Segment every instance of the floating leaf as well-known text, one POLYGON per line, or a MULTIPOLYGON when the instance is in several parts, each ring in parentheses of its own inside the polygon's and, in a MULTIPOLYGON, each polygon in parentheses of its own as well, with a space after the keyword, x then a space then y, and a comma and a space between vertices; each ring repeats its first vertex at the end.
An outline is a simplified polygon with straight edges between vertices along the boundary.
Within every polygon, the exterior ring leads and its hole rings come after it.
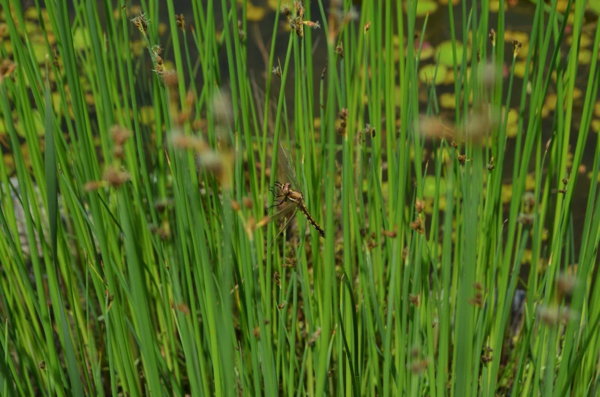
MULTIPOLYGON (((274 11, 278 10, 278 9, 280 2, 279 0, 268 0, 267 3, 268 7, 274 11)), ((282 5, 286 3, 282 0, 281 3, 282 5)))
POLYGON ((422 1, 418 1, 416 9, 416 16, 419 17, 424 17, 428 14, 434 13, 438 8, 438 4, 430 0, 420 0, 422 1))
POLYGON ((446 182, 444 178, 439 181, 439 187, 436 191, 436 177, 432 175, 427 175, 424 181, 423 196, 425 198, 433 198, 436 196, 444 196, 446 193, 446 182))
POLYGON ((162 36, 168 31, 168 26, 164 23, 160 22, 158 26, 158 33, 161 37, 162 36))
POLYGON ((444 93, 440 95, 439 102, 441 107, 448 109, 454 109, 456 108, 455 95, 451 93, 444 93))
POLYGON ((590 11, 598 15, 600 15, 600 2, 596 1, 590 1, 588 2, 587 3, 587 7, 588 11, 590 11))
POLYGON ((438 65, 437 70, 435 65, 427 65, 422 67, 419 71, 419 78, 422 82, 426 83, 430 83, 433 81, 435 85, 442 84, 445 80, 448 72, 447 68, 443 65, 438 65))
POLYGON ((594 119, 593 121, 592 119, 591 126, 592 130, 597 133, 600 131, 600 119, 594 119))
MULTIPOLYGON (((592 45, 593 41, 591 37, 587 34, 586 33, 582 33, 579 37, 579 44, 581 48, 586 48, 592 45)), ((573 36, 569 36, 568 38, 567 36, 566 42, 570 45, 572 45, 574 40, 573 36)))
MULTIPOLYGON (((30 121, 27 125, 32 127, 38 136, 43 136, 45 131, 45 126, 39 111, 35 109, 31 111, 31 121, 34 121, 32 126, 30 121)), ((15 126, 16 131, 19 136, 24 137, 27 135, 25 129, 25 124, 20 119, 16 121, 15 126)))
POLYGON ((7 172, 9 175, 13 173, 15 169, 14 158, 14 157, 11 152, 10 154, 4 154, 3 157, 3 161, 6 168, 7 172))
POLYGON ((592 53, 593 52, 588 49, 580 49, 580 50, 578 54, 578 61, 580 64, 584 64, 586 65, 591 63, 592 57, 592 53))
MULTIPOLYGON (((426 60, 430 58, 434 55, 435 50, 433 46, 428 42, 424 42, 421 47, 420 58, 419 58, 421 61, 426 60)), ((415 44, 418 45, 418 43, 415 44)))
MULTIPOLYGON (((489 4, 489 10, 492 12, 497 13, 499 10, 500 4, 499 0, 491 0, 489 4)), ((506 2, 504 4, 504 10, 507 10, 508 6, 506 2)))
POLYGON ((266 12, 265 8, 253 5, 250 1, 246 1, 246 17, 248 21, 254 22, 258 22, 264 19, 264 17, 266 12))
POLYGON ((149 125, 154 122, 155 118, 155 111, 154 107, 150 106, 142 106, 139 110, 139 119, 141 124, 144 125, 149 125))
POLYGON ((38 15, 37 11, 35 7, 29 7, 24 11, 24 15, 25 19, 31 20, 35 21, 38 20, 38 15))
POLYGON ((89 31, 81 28, 76 28, 73 32, 73 36, 72 38, 73 42, 73 46, 75 50, 84 50, 90 46, 90 36, 89 31))
POLYGON ((517 109, 510 109, 508 115, 506 129, 507 136, 511 138, 516 137, 516 136, 518 132, 518 114, 516 110, 517 109))
POLYGON ((31 44, 32 44, 33 54, 38 64, 41 64, 45 62, 46 58, 46 56, 48 53, 45 41, 40 42, 39 37, 38 35, 32 37, 31 44))
POLYGON ((506 204, 510 202, 512 198, 512 185, 508 184, 502 184, 501 193, 501 203, 506 204))
MULTIPOLYGON (((526 61, 517 61, 519 62, 515 62, 514 71, 514 76, 520 78, 524 78, 526 67, 527 66, 526 61)), ((530 63, 530 74, 533 66, 533 63, 530 63)))
POLYGON ((506 30, 504 36, 505 43, 509 43, 515 40, 516 40, 524 44, 529 42, 529 36, 526 32, 518 31, 506 30))
POLYGON ((440 63, 449 67, 454 67, 453 45, 456 49, 456 62, 462 62, 463 52, 463 47, 462 43, 458 42, 454 44, 449 40, 443 42, 437 47, 436 52, 436 60, 439 56, 439 61, 440 63))

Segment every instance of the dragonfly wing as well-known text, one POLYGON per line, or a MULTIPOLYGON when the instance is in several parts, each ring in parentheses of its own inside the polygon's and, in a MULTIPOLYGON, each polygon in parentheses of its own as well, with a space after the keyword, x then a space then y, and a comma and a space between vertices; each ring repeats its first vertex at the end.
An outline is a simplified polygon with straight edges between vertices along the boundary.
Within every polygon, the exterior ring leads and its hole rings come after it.
POLYGON ((279 165, 278 170, 283 181, 289 182, 296 188, 301 188, 298 182, 291 157, 290 152, 279 143, 278 152, 278 161, 279 165))
POLYGON ((269 223, 286 216, 286 215, 291 213, 294 210, 298 208, 293 202, 287 201, 276 208, 279 210, 275 213, 262 219, 257 223, 257 227, 261 227, 269 223))
POLYGON ((289 218, 288 218, 283 226, 279 231, 273 240, 274 241, 278 240, 277 239, 285 229, 286 229, 290 222, 294 217, 297 211, 297 207, 293 206, 295 207, 295 209, 289 218))

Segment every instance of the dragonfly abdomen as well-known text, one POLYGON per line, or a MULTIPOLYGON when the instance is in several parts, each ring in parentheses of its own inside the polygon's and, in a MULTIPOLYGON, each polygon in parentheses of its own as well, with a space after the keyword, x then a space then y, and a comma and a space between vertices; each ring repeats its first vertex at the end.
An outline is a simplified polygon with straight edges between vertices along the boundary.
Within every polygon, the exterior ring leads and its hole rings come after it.
POLYGON ((325 232, 324 231, 319 225, 312 217, 305 206, 304 206, 303 202, 298 202, 297 204, 301 212, 305 215, 308 220, 315 228, 321 235, 324 239, 325 236, 325 232))

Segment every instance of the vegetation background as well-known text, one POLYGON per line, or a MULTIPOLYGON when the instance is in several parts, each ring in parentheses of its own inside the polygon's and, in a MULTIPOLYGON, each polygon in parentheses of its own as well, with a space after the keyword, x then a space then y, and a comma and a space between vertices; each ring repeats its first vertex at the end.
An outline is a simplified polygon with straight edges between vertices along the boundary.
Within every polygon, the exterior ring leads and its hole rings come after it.
POLYGON ((597 271, 600 224, 598 129, 600 125, 598 4, 591 1, 402 1, 264 2, 213 0, 185 2, 143 0, 135 6, 128 2, 83 0, 35 2, 0 0, 0 149, 0 394, 5 395, 403 395, 454 396, 535 395, 597 395, 600 305, 597 271), (326 233, 323 239, 300 213, 282 230, 283 220, 267 218, 273 199, 269 192, 282 169, 278 146, 288 147, 307 209, 326 233), (510 12, 526 12, 527 32, 508 31, 510 12), (263 58, 265 75, 249 71, 248 60, 263 58))

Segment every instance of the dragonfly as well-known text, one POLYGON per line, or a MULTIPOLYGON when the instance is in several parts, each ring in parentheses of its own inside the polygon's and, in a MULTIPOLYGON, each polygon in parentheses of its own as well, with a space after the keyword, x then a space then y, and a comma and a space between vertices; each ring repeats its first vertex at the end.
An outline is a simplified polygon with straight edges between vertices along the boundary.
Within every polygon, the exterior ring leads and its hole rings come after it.
POLYGON ((284 183, 278 181, 269 189, 274 196, 274 203, 270 208, 276 207, 280 210, 272 215, 267 217, 259 222, 257 226, 260 227, 276 219, 289 215, 288 220, 277 235, 276 238, 280 235, 299 210, 303 213, 314 228, 319 232, 322 237, 326 237, 323 229, 314 219, 309 212, 304 202, 303 194, 298 190, 293 187, 299 186, 291 161, 289 152, 279 144, 278 153, 279 177, 288 181, 284 183))

